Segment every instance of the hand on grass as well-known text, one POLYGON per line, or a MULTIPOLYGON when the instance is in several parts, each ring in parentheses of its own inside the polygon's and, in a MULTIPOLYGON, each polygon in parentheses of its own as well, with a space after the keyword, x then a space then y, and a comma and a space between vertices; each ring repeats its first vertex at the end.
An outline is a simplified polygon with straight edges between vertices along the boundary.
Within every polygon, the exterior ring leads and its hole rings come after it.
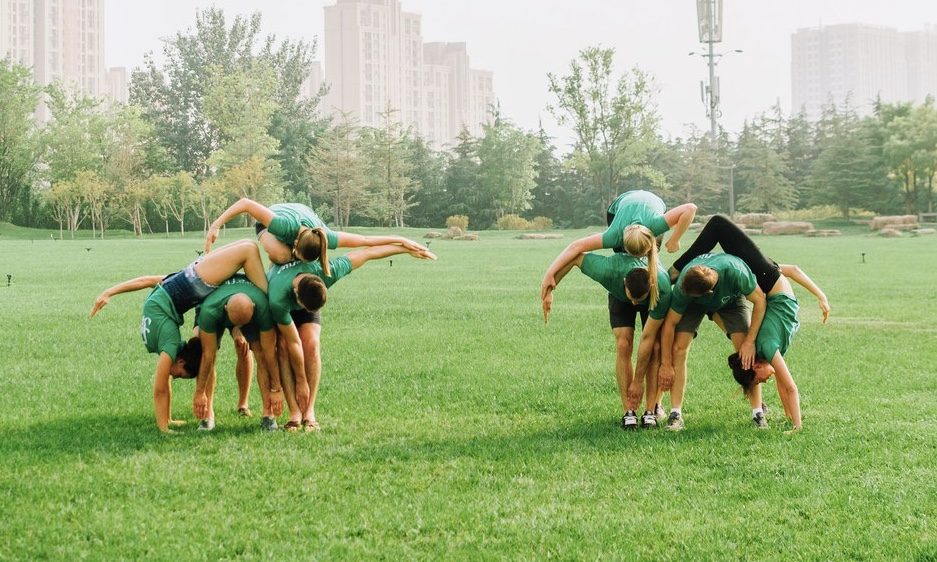
POLYGON ((824 324, 827 322, 831 309, 828 300, 824 298, 825 299, 819 300, 819 306, 821 310, 822 315, 822 319, 821 323, 824 324))
POLYGON ((547 295, 555 289, 556 285, 555 277, 552 275, 548 276, 545 276, 542 282, 541 287, 541 298, 546 299, 547 295))
POLYGON ((100 294, 97 298, 91 310, 89 315, 89 319, 93 317, 97 312, 109 303, 109 296, 106 291, 100 294))
POLYGON ((543 314, 545 325, 548 321, 548 317, 551 311, 554 297, 551 290, 542 301, 543 314))

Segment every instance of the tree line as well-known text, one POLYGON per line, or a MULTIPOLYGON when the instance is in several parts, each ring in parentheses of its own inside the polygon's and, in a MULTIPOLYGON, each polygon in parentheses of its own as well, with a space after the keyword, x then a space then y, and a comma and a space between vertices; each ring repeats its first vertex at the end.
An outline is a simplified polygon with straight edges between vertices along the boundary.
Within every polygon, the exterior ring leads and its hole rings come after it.
POLYGON ((130 103, 123 105, 72 94, 56 85, 40 89, 32 80, 30 71, 7 60, 0 63, 0 220, 36 227, 57 227, 61 233, 86 228, 98 236, 115 227, 132 229, 135 234, 205 229, 215 215, 241 196, 267 203, 287 201, 307 203, 338 228, 354 225, 442 227, 450 215, 465 215, 475 229, 509 225, 542 216, 534 224, 579 227, 604 223, 606 206, 619 192, 639 188, 658 191, 670 205, 692 200, 703 213, 728 212, 730 177, 738 211, 771 212, 829 205, 848 218, 855 208, 880 213, 933 211, 933 182, 937 169, 937 111, 931 98, 922 104, 875 102, 872 115, 860 117, 850 103, 828 105, 816 122, 801 112, 788 116, 777 105, 747 121, 735 138, 724 131, 715 139, 695 129, 685 137, 665 138, 660 130, 654 78, 636 67, 618 75, 612 48, 585 48, 563 73, 547 75, 551 114, 572 133, 572 146, 562 153, 543 129, 524 131, 494 106, 479 138, 464 129, 451 146, 439 150, 399 123, 395 109, 386 107, 379 127, 361 127, 348 116, 324 117, 319 108, 325 89, 308 99, 300 96, 317 44, 260 36, 260 14, 227 21, 220 8, 197 13, 195 26, 166 42, 160 65, 150 53, 130 79, 130 103), (38 103, 46 103, 51 119, 42 125, 31 117, 38 103))

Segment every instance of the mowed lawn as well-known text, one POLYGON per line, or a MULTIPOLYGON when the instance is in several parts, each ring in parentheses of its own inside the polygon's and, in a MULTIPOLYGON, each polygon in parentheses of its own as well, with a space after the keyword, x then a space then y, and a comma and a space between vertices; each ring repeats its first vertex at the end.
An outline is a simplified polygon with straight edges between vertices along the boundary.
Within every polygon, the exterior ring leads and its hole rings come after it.
MULTIPOLYGON (((232 344, 226 339, 220 355, 216 432, 196 433, 191 408, 193 381, 174 382, 173 415, 189 421, 180 434, 165 438, 155 429, 151 394, 155 356, 146 353, 137 331, 145 292, 116 297, 93 321, 86 316, 99 291, 128 277, 177 271, 197 256, 198 237, 59 241, 6 227, 0 247, 0 560, 431 559, 739 560, 936 559, 937 550, 937 237, 883 240, 855 230, 840 238, 761 237, 756 241, 777 261, 797 263, 826 290, 834 312, 824 327, 814 298, 798 288, 802 326, 786 359, 800 388, 805 430, 790 437, 772 380, 766 390, 771 430, 759 432, 750 425, 750 411, 724 363, 730 344, 712 323, 705 323, 691 352, 684 432, 622 431, 614 375, 614 342, 607 324, 606 292, 575 269, 560 286, 549 325, 542 323, 538 285, 548 263, 570 240, 591 231, 565 231, 563 240, 522 241, 505 232, 482 232, 478 242, 432 241, 439 262, 422 262, 403 256, 367 265, 333 287, 323 316, 323 376, 317 408, 322 434, 262 434, 254 419, 237 418, 232 344)), ((254 386, 250 405, 259 417, 261 396, 254 386)), ((420 240, 425 230, 408 229, 401 232, 420 240)), ((228 230, 224 242, 249 233, 228 230)))

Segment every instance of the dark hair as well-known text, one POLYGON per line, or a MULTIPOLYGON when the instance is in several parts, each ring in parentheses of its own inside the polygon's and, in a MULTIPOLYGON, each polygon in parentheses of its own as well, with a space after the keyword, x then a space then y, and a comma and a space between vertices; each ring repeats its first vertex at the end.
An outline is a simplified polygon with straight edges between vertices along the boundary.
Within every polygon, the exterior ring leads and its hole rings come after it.
POLYGON ((305 274, 300 274, 297 293, 297 300, 302 307, 311 312, 314 312, 320 309, 326 304, 327 292, 325 284, 320 276, 313 274, 307 273, 305 274))
POLYGON ((755 386, 755 372, 753 368, 747 369, 743 369, 741 359, 738 353, 734 353, 728 356, 728 365, 732 371, 733 376, 737 382, 742 387, 744 395, 750 396, 755 386))
POLYGON ((650 291, 650 275, 647 269, 637 267, 631 270, 626 276, 624 282, 625 286, 630 293, 632 297, 647 296, 650 291))
POLYGON ((693 296, 697 296, 705 294, 713 290, 715 283, 713 277, 713 270, 701 265, 697 265, 687 269, 683 275, 682 288, 687 295, 693 296))
POLYGON ((179 378, 194 378, 198 376, 202 352, 202 346, 199 337, 192 337, 186 342, 177 354, 176 360, 184 360, 184 369, 187 375, 179 378))

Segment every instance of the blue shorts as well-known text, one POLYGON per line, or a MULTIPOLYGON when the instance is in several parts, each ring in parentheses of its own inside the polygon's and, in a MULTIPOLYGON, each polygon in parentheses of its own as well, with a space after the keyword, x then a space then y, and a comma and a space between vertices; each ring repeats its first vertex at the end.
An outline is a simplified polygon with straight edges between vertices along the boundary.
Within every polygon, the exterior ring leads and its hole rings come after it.
POLYGON ((204 300, 217 286, 205 283, 198 275, 195 270, 196 261, 189 265, 183 270, 167 276, 160 284, 169 295, 177 312, 181 315, 193 308, 204 300))

